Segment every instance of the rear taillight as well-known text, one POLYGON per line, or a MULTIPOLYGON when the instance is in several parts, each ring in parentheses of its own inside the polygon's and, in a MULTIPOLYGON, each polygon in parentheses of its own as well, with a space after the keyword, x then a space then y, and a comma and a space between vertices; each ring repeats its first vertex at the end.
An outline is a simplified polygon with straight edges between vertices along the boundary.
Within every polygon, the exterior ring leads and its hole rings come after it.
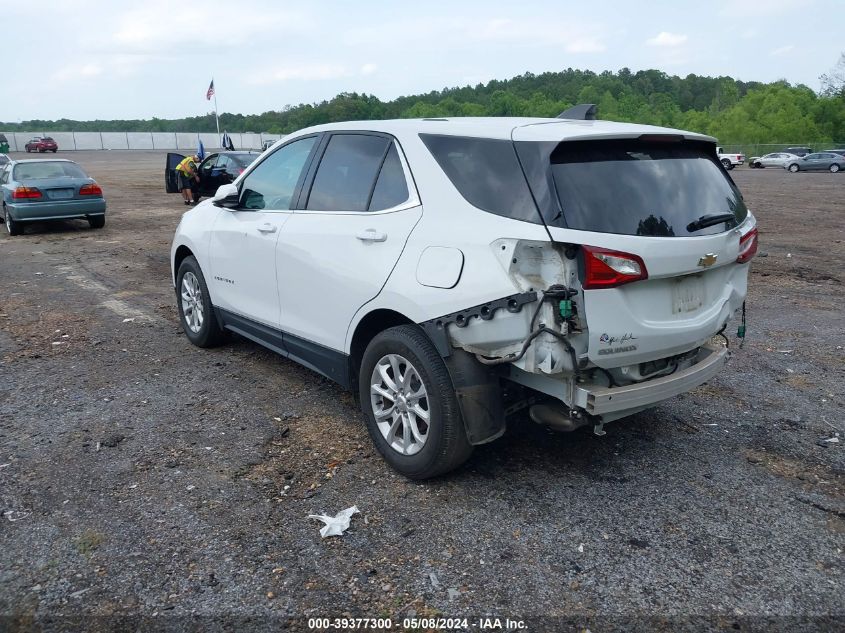
POLYGON ((585 278, 582 284, 583 289, 595 289, 610 288, 647 278, 648 274, 643 260, 638 255, 588 246, 582 246, 585 259, 585 278))
POLYGON ((739 263, 745 263, 751 260, 756 255, 758 248, 758 232, 757 228, 754 228, 740 238, 739 249, 739 254, 736 261, 739 263))
POLYGON ((22 186, 16 188, 12 193, 12 198, 20 200, 21 199, 39 199, 42 197, 42 193, 36 188, 22 186))
POLYGON ((82 186, 79 191, 79 195, 84 195, 97 196, 102 197, 102 189, 96 183, 90 183, 82 186))

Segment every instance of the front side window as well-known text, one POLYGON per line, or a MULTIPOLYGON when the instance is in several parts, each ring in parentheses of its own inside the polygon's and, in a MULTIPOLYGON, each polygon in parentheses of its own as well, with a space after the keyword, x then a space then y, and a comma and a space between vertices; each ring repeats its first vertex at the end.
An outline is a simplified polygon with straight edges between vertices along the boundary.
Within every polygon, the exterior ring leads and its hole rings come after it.
POLYGON ((359 211, 368 211, 376 182, 376 178, 386 157, 391 141, 385 137, 360 134, 335 134, 330 139, 316 173, 306 206, 308 210, 359 211))
POLYGON ((251 172, 244 181, 241 192, 241 208, 260 210, 287 210, 291 208, 293 195, 317 138, 317 136, 297 140, 275 151, 251 172))
POLYGON ((617 234, 669 237, 697 236, 720 233, 740 224, 748 214, 740 192, 719 166, 712 154, 712 147, 705 143, 623 140, 562 142, 551 154, 551 170, 566 228, 617 234), (709 226, 706 217, 728 215, 729 219, 709 226))

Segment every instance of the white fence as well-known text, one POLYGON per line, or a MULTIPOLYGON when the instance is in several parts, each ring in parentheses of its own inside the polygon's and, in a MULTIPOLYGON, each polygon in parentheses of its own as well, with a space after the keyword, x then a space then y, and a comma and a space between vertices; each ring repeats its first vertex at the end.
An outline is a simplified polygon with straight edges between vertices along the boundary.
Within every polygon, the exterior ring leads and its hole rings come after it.
MULTIPOLYGON (((72 150, 196 150, 200 139, 206 151, 210 151, 222 149, 222 138, 215 133, 125 132, 2 132, 8 139, 11 151, 25 151, 25 144, 31 139, 38 136, 49 136, 54 139, 61 151, 72 150)), ((278 134, 238 133, 230 133, 229 135, 236 150, 261 149, 263 142, 269 140, 276 141, 283 136, 278 134)))

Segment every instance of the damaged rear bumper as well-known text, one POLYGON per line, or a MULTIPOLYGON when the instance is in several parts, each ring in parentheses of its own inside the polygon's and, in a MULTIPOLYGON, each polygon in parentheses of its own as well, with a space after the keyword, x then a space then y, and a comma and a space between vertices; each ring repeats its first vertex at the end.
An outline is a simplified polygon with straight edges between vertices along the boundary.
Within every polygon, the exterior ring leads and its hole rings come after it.
POLYGON ((716 345, 708 344, 701 347, 693 365, 667 376, 620 387, 595 387, 576 385, 574 391, 574 406, 582 408, 589 414, 599 416, 637 409, 641 409, 661 401, 678 395, 706 382, 720 372, 730 357, 729 349, 716 345))

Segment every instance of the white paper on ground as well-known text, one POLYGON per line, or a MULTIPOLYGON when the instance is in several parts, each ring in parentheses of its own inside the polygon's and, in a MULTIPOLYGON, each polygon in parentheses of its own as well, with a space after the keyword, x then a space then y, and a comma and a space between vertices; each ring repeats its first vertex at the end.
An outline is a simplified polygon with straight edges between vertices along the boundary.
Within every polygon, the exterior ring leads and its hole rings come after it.
POLYGON ((320 529, 320 533, 323 538, 331 536, 341 536, 350 526, 352 514, 359 513, 357 506, 353 506, 339 512, 335 517, 324 515, 308 515, 308 519, 317 519, 324 522, 325 526, 320 529))

